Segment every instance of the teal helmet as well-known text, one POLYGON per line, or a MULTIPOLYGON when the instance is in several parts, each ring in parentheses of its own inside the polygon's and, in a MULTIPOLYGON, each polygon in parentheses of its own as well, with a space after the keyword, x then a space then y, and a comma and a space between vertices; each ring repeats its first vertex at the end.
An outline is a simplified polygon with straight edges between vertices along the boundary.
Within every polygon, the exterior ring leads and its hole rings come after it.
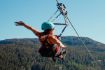
POLYGON ((50 29, 54 29, 55 27, 55 25, 51 22, 46 22, 42 23, 41 29, 45 31, 45 30, 50 29))

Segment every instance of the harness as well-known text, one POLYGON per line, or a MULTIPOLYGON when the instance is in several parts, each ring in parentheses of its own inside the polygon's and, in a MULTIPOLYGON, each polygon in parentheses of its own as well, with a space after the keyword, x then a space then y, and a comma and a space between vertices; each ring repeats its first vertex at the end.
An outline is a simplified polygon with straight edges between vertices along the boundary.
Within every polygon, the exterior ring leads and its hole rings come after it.
POLYGON ((57 51, 56 52, 56 47, 54 45, 56 44, 50 44, 48 41, 48 35, 47 37, 46 35, 45 40, 42 44, 42 45, 39 50, 39 54, 40 52, 41 56, 46 57, 54 57, 57 51))

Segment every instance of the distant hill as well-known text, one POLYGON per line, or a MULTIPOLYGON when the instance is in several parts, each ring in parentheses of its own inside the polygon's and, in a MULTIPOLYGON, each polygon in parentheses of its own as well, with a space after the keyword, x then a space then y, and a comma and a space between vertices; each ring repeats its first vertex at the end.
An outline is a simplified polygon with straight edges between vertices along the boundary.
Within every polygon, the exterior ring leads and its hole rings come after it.
MULTIPOLYGON (((71 45, 82 45, 82 42, 77 38, 79 37, 73 36, 64 36, 66 37, 62 37, 62 41, 66 44, 71 45)), ((87 37, 80 37, 80 40, 81 38, 83 42, 87 45, 105 45, 99 42, 94 40, 87 37)))
POLYGON ((98 42, 87 37, 80 37, 86 45, 90 52, 88 52, 81 42, 82 41, 78 40, 78 37, 72 36, 65 36, 61 38, 61 41, 67 46, 66 51, 67 49, 67 54, 65 58, 65 62, 63 62, 58 59, 56 63, 54 62, 50 59, 41 57, 39 53, 38 54, 38 49, 40 45, 40 43, 37 38, 32 38, 16 39, 11 39, 1 40, 0 43, 0 70, 105 70, 105 44, 98 42), (91 53, 93 57, 93 58, 91 57, 89 53, 91 53))
POLYGON ((0 44, 25 44, 23 43, 32 44, 38 44, 39 42, 37 38, 25 38, 23 39, 10 39, 2 40, 1 39, 0 44))
MULTIPOLYGON (((34 44, 32 45, 36 44, 40 44, 39 40, 36 38, 25 38, 23 39, 10 39, 2 40, 1 39, 0 44, 32 44, 30 45, 34 44)), ((93 49, 91 50, 104 51, 105 51, 105 44, 99 42, 94 40, 87 37, 80 37, 84 43, 85 43, 88 48, 89 48, 89 47, 93 49)), ((78 47, 79 46, 83 46, 84 47, 83 43, 77 38, 79 37, 73 36, 63 36, 62 38, 61 36, 61 41, 65 44, 70 46, 74 46, 72 47, 77 46, 78 47)))
MULTIPOLYGON (((10 39, 2 40, 1 39, 0 44, 15 44, 18 43, 16 44, 20 43, 19 44, 24 42, 30 44, 34 44, 32 43, 36 44, 40 42, 39 41, 37 38, 25 38, 21 39, 10 39)), ((61 41, 66 44, 69 45, 75 45, 73 46, 78 45, 83 45, 82 42, 77 38, 79 37, 73 36, 63 36, 62 38, 61 36, 61 41)), ((86 45, 94 45, 92 46, 97 45, 95 46, 101 45, 105 45, 105 44, 99 42, 91 39, 87 37, 80 37, 86 45)))

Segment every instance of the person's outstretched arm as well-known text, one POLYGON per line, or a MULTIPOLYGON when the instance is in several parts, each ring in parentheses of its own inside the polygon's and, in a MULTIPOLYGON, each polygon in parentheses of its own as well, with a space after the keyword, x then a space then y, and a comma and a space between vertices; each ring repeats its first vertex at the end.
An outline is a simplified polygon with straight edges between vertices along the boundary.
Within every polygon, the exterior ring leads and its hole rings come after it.
POLYGON ((35 29, 34 29, 30 26, 26 24, 22 21, 18 21, 20 22, 15 22, 16 24, 16 26, 23 26, 28 29, 32 31, 35 35, 39 37, 41 33, 42 32, 40 32, 35 29))

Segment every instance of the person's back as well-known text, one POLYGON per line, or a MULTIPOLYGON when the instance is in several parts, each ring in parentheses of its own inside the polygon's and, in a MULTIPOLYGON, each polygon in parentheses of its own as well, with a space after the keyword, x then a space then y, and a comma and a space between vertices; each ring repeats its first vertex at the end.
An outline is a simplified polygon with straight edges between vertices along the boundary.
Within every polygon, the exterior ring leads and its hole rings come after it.
POLYGON ((42 46, 40 47, 39 52, 42 56, 49 56, 50 55, 49 53, 51 53, 51 52, 55 54, 51 55, 53 58, 55 55, 60 50, 60 48, 65 48, 65 46, 60 42, 60 40, 54 35, 54 29, 55 27, 54 27, 54 24, 50 22, 44 22, 41 27, 42 28, 43 32, 40 32, 35 29, 32 28, 32 27, 30 27, 29 25, 27 25, 24 22, 20 21, 19 22, 16 22, 17 24, 23 26, 28 29, 31 30, 39 38, 39 40, 41 43, 42 46), (55 49, 54 52, 52 50, 55 49), (56 46, 55 45, 56 45, 56 46), (55 46, 55 47, 54 46, 55 46), (53 47, 54 47, 54 48, 53 47), (49 55, 48 54, 49 54, 49 55))

